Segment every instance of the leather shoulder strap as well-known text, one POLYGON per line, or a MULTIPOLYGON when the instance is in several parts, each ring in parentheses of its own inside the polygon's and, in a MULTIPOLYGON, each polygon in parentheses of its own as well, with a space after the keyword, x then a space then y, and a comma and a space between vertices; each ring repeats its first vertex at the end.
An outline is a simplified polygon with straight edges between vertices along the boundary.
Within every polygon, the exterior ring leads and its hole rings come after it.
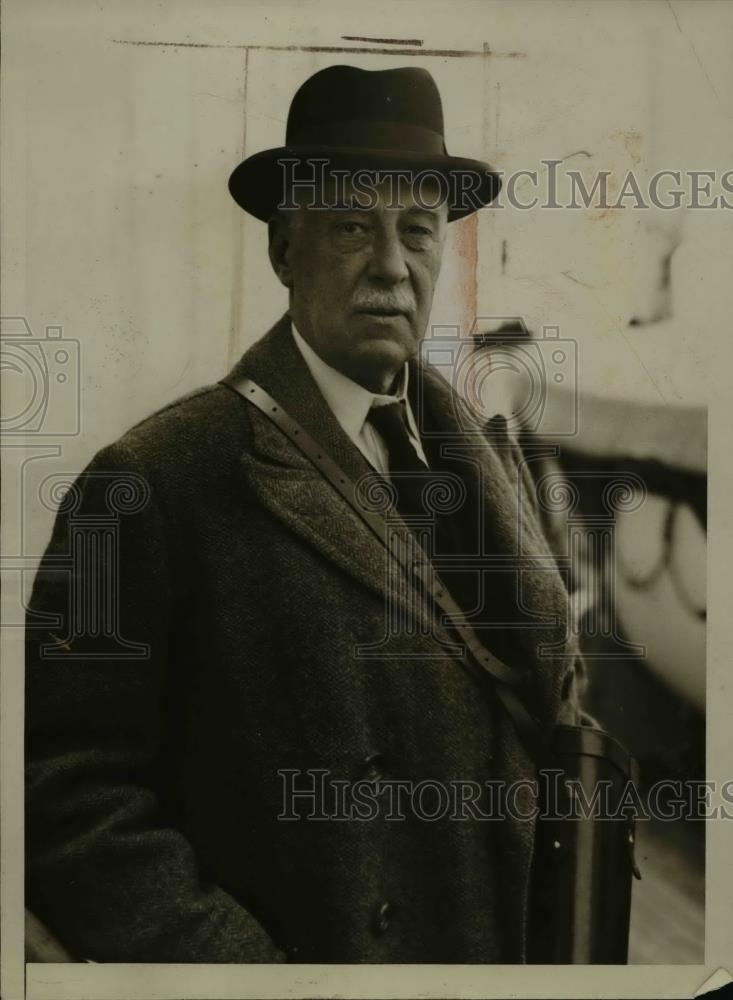
POLYGON ((236 392, 269 419, 319 471, 400 564, 404 572, 416 578, 435 606, 451 619, 451 627, 470 654, 473 668, 477 665, 495 680, 497 694, 511 717, 520 737, 536 763, 541 752, 539 725, 522 703, 515 689, 524 682, 524 676, 517 670, 508 666, 485 647, 469 624, 462 621, 462 611, 443 582, 439 578, 427 555, 415 540, 409 553, 404 547, 390 544, 390 529, 380 513, 370 510, 358 502, 355 485, 323 449, 285 409, 253 380, 245 377, 238 378, 231 376, 222 380, 221 384, 236 392))

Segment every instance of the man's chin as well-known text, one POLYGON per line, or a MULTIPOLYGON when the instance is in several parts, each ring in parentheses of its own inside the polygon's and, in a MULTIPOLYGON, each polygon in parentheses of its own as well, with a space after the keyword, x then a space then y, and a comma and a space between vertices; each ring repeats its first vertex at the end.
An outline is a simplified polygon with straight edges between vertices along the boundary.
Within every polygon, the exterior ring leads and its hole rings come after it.
POLYGON ((367 363, 376 367, 398 369, 411 357, 416 353, 417 347, 412 338, 403 337, 399 339, 387 336, 373 336, 366 340, 362 340, 355 354, 360 363, 367 363))
POLYGON ((380 354, 393 359, 398 358, 401 363, 415 353, 418 347, 418 341, 408 318, 401 314, 386 316, 366 314, 358 314, 352 326, 353 334, 353 344, 358 345, 357 353, 380 354))

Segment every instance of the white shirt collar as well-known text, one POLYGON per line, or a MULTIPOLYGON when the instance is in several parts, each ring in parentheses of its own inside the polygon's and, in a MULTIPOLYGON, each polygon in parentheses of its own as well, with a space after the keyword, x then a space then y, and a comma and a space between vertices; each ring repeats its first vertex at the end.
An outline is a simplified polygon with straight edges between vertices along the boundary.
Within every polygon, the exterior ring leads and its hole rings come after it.
MULTIPOLYGON (((305 340, 291 321, 291 325, 294 339, 311 373, 326 401, 343 429, 352 440, 358 438, 361 433, 368 414, 373 405, 382 405, 407 400, 409 369, 407 361, 402 371, 396 393, 389 395, 373 393, 327 364, 305 340)), ((407 409, 411 418, 409 403, 407 409)))

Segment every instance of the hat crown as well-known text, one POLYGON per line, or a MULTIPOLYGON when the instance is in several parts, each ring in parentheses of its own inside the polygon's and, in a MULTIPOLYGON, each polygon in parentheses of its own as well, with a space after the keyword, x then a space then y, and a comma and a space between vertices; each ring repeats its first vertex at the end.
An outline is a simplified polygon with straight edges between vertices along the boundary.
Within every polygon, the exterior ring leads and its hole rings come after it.
POLYGON ((345 65, 336 65, 321 70, 304 82, 293 97, 287 121, 286 142, 287 146, 318 144, 326 128, 330 139, 336 126, 357 122, 417 128, 433 133, 435 145, 444 150, 444 123, 441 99, 436 83, 428 71, 415 66, 382 70, 366 70, 345 65))
POLYGON ((346 65, 335 65, 316 72, 299 87, 290 104, 284 146, 268 149, 250 155, 235 168, 229 179, 229 189, 237 204, 256 217, 266 222, 284 202, 285 191, 296 185, 315 185, 321 169, 377 174, 381 171, 413 172, 413 179, 430 174, 443 181, 441 187, 448 201, 448 221, 459 219, 492 202, 502 185, 499 175, 484 161, 449 155, 445 147, 443 110, 439 91, 431 74, 423 68, 410 66, 383 70, 366 70, 346 65))

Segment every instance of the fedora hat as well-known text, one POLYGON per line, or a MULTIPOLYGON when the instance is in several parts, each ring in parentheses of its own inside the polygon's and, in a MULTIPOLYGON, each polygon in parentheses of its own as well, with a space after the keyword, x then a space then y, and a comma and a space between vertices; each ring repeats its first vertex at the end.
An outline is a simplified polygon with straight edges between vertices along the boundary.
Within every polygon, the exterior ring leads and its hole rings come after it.
POLYGON ((449 221, 457 220, 492 202, 501 188, 500 176, 484 161, 448 155, 445 144, 442 104, 437 85, 428 70, 412 67, 373 71, 338 64, 319 71, 304 82, 293 97, 287 120, 285 145, 251 155, 236 167, 229 178, 229 192, 242 209, 266 222, 283 200, 286 173, 280 160, 295 161, 301 179, 313 179, 317 174, 313 160, 324 159, 339 169, 382 171, 407 169, 436 175, 448 199, 449 221))

